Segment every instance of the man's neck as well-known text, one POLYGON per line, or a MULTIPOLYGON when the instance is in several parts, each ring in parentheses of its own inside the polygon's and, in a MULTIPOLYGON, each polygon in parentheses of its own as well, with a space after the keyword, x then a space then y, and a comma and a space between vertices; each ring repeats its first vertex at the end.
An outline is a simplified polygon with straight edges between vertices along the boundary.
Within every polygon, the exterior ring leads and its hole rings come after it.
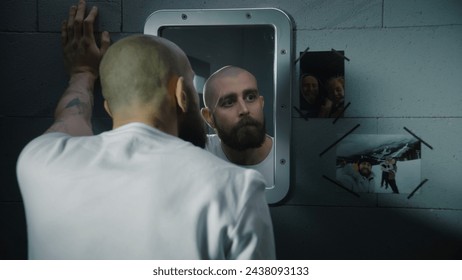
POLYGON ((260 163, 266 159, 272 148, 273 142, 272 138, 266 135, 265 140, 262 145, 258 148, 254 148, 248 149, 241 151, 235 150, 231 148, 222 142, 221 143, 222 149, 229 161, 235 164, 242 165, 255 165, 260 163))
POLYGON ((142 116, 133 116, 135 117, 113 118, 113 129, 115 129, 124 125, 131 123, 135 123, 135 122, 144 124, 160 130, 166 133, 170 134, 174 136, 178 136, 178 128, 175 122, 165 123, 162 119, 142 116))

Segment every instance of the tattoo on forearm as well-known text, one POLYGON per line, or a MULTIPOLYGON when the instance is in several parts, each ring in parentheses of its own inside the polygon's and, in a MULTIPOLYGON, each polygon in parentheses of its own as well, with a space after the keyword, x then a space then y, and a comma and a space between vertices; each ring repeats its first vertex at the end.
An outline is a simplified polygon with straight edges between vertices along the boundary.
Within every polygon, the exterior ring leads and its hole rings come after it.
POLYGON ((88 103, 82 102, 81 102, 79 98, 75 98, 69 102, 65 107, 65 109, 71 108, 72 107, 76 107, 78 110, 78 114, 82 114, 89 111, 87 110, 91 109, 91 107, 88 103))
POLYGON ((79 114, 83 113, 82 112, 82 110, 81 106, 82 102, 80 102, 80 99, 76 98, 72 99, 69 103, 68 102, 65 108, 66 109, 73 107, 77 107, 78 111, 79 109, 79 114))

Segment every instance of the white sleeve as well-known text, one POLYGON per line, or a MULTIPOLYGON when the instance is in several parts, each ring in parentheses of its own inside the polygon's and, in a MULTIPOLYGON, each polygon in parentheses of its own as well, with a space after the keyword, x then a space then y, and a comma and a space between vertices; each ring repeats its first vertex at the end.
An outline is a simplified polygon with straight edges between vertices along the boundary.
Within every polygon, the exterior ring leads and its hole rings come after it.
POLYGON ((68 134, 57 132, 52 133, 46 133, 36 138, 26 145, 24 149, 21 152, 18 159, 16 169, 18 182, 23 196, 24 196, 26 191, 31 187, 37 184, 37 180, 43 177, 44 168, 46 168, 46 162, 52 159, 61 152, 64 146, 60 140, 70 138, 68 134))
POLYGON ((265 182, 262 175, 252 170, 249 170, 245 173, 250 173, 245 191, 242 197, 246 198, 238 214, 235 226, 230 234, 231 242, 231 247, 227 258, 232 259, 275 259, 275 249, 273 228, 269 210, 265 195, 265 182))

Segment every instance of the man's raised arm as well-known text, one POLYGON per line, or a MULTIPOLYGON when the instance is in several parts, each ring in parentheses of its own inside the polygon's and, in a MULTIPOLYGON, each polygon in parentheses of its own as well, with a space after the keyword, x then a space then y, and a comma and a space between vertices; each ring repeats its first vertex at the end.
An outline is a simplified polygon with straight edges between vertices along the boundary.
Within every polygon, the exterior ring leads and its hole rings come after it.
POLYGON ((92 135, 91 116, 92 116, 94 84, 99 74, 99 64, 110 43, 109 33, 105 31, 101 36, 101 48, 97 46, 94 35, 93 25, 98 12, 97 8, 93 7, 85 18, 86 4, 84 0, 80 0, 77 6, 72 6, 69 11, 69 16, 68 20, 64 21, 61 27, 61 35, 64 58, 64 62, 70 76, 69 86, 65 91, 59 102, 55 111, 55 120, 53 124, 45 133, 54 132, 63 132, 75 136, 92 135))

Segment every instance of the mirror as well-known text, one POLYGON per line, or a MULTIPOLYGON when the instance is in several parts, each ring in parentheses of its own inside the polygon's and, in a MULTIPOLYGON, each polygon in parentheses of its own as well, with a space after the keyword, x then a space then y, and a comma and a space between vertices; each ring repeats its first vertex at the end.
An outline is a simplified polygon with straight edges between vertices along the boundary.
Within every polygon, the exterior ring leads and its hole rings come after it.
POLYGON ((264 112, 268 134, 274 137, 274 185, 266 189, 266 195, 268 203, 272 204, 280 202, 288 193, 290 182, 290 148, 291 118, 290 114, 292 65, 292 25, 288 15, 277 9, 269 8, 267 9, 231 9, 209 10, 160 10, 153 13, 147 18, 144 29, 144 33, 166 38, 174 42, 184 50, 187 55, 196 74, 195 81, 196 91, 201 94, 204 83, 209 76, 217 70, 226 65, 234 65, 246 69, 256 77, 259 90, 265 101, 264 112))
POLYGON ((269 135, 274 136, 273 125, 273 110, 274 90, 272 82, 264 82, 274 80, 273 74, 274 42, 274 29, 270 26, 255 26, 243 27, 223 26, 217 27, 195 26, 193 27, 165 27, 161 28, 159 35, 174 42, 186 52, 193 68, 196 74, 195 79, 196 90, 200 95, 201 102, 202 100, 202 92, 205 81, 210 75, 225 65, 235 65, 245 69, 254 75, 257 80, 260 93, 264 96, 265 100, 264 113, 267 126, 267 131, 269 135))

